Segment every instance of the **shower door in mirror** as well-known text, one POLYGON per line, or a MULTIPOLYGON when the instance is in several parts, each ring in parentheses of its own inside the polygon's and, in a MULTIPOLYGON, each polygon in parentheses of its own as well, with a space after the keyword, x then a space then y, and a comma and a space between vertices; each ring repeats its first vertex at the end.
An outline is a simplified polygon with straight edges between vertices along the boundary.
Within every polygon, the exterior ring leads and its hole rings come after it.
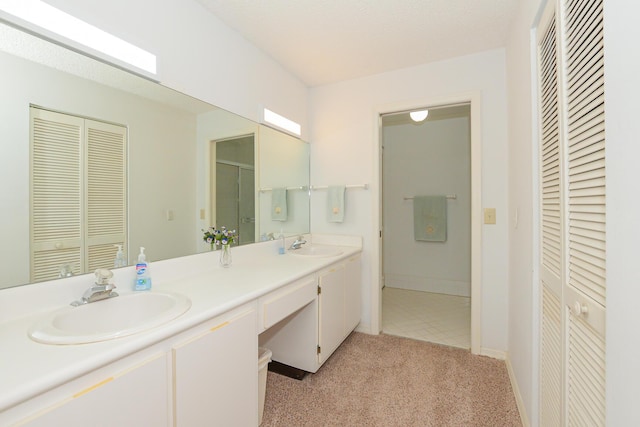
POLYGON ((232 137, 221 140, 213 141, 212 153, 215 157, 215 197, 211 197, 215 202, 215 225, 219 228, 224 226, 231 230, 237 230, 239 245, 255 242, 255 162, 255 138, 253 134, 232 137))
POLYGON ((255 229, 255 172, 253 169, 239 167, 239 181, 238 185, 239 189, 239 224, 238 228, 240 245, 250 243, 256 242, 255 229))
POLYGON ((255 239, 255 198, 254 169, 230 164, 221 161, 216 163, 216 215, 217 227, 225 226, 230 230, 237 230, 239 245, 253 243, 255 239))

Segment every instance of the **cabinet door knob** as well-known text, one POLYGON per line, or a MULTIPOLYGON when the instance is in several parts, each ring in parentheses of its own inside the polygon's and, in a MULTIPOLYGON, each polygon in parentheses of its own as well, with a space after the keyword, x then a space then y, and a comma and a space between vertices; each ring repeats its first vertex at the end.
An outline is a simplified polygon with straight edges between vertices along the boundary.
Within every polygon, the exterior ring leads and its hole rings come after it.
POLYGON ((582 304, 578 301, 576 301, 573 306, 572 310, 574 314, 574 315, 579 316, 583 314, 587 314, 588 312, 588 308, 586 305, 582 304))

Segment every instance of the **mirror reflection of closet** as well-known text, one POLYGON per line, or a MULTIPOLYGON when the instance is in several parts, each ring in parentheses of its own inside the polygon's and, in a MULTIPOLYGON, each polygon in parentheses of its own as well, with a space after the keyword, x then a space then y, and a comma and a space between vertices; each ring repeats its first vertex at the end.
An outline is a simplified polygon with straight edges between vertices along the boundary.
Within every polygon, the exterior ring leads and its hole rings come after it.
POLYGON ((215 150, 211 150, 212 155, 211 164, 215 164, 215 182, 209 187, 216 190, 211 196, 211 200, 215 200, 215 204, 212 208, 212 212, 215 212, 215 223, 218 228, 224 226, 228 229, 238 231, 238 245, 253 243, 256 239, 255 166, 255 136, 252 134, 243 136, 214 141, 215 150))

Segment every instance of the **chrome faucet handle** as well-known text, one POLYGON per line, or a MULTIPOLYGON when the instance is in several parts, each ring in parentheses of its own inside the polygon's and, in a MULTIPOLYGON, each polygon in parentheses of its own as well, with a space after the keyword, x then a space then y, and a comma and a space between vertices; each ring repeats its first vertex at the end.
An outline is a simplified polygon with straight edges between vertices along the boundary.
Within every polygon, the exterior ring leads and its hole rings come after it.
POLYGON ((300 235, 291 245, 289 249, 291 250, 295 250, 299 249, 302 245, 307 243, 306 239, 305 241, 302 235, 300 235))
POLYGON ((81 299, 71 303, 72 306, 78 306, 118 296, 118 292, 112 291, 116 288, 115 284, 109 282, 113 278, 113 273, 107 269, 98 269, 95 272, 95 284, 85 291, 81 299))
POLYGON ((113 272, 108 269, 104 269, 102 268, 100 269, 96 269, 94 274, 96 278, 95 283, 96 285, 105 286, 109 285, 111 280, 113 276, 113 272))

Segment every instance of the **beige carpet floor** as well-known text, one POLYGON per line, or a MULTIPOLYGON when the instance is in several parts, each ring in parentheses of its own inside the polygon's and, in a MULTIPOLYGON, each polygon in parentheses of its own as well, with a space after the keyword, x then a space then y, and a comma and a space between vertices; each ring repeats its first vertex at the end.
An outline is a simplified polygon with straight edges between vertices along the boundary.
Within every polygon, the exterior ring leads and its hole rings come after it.
POLYGON ((262 427, 315 426, 489 426, 493 427, 522 426, 504 362, 487 357, 472 355, 466 350, 386 335, 376 336, 353 332, 316 374, 309 374, 301 381, 270 372, 268 376, 262 427))

